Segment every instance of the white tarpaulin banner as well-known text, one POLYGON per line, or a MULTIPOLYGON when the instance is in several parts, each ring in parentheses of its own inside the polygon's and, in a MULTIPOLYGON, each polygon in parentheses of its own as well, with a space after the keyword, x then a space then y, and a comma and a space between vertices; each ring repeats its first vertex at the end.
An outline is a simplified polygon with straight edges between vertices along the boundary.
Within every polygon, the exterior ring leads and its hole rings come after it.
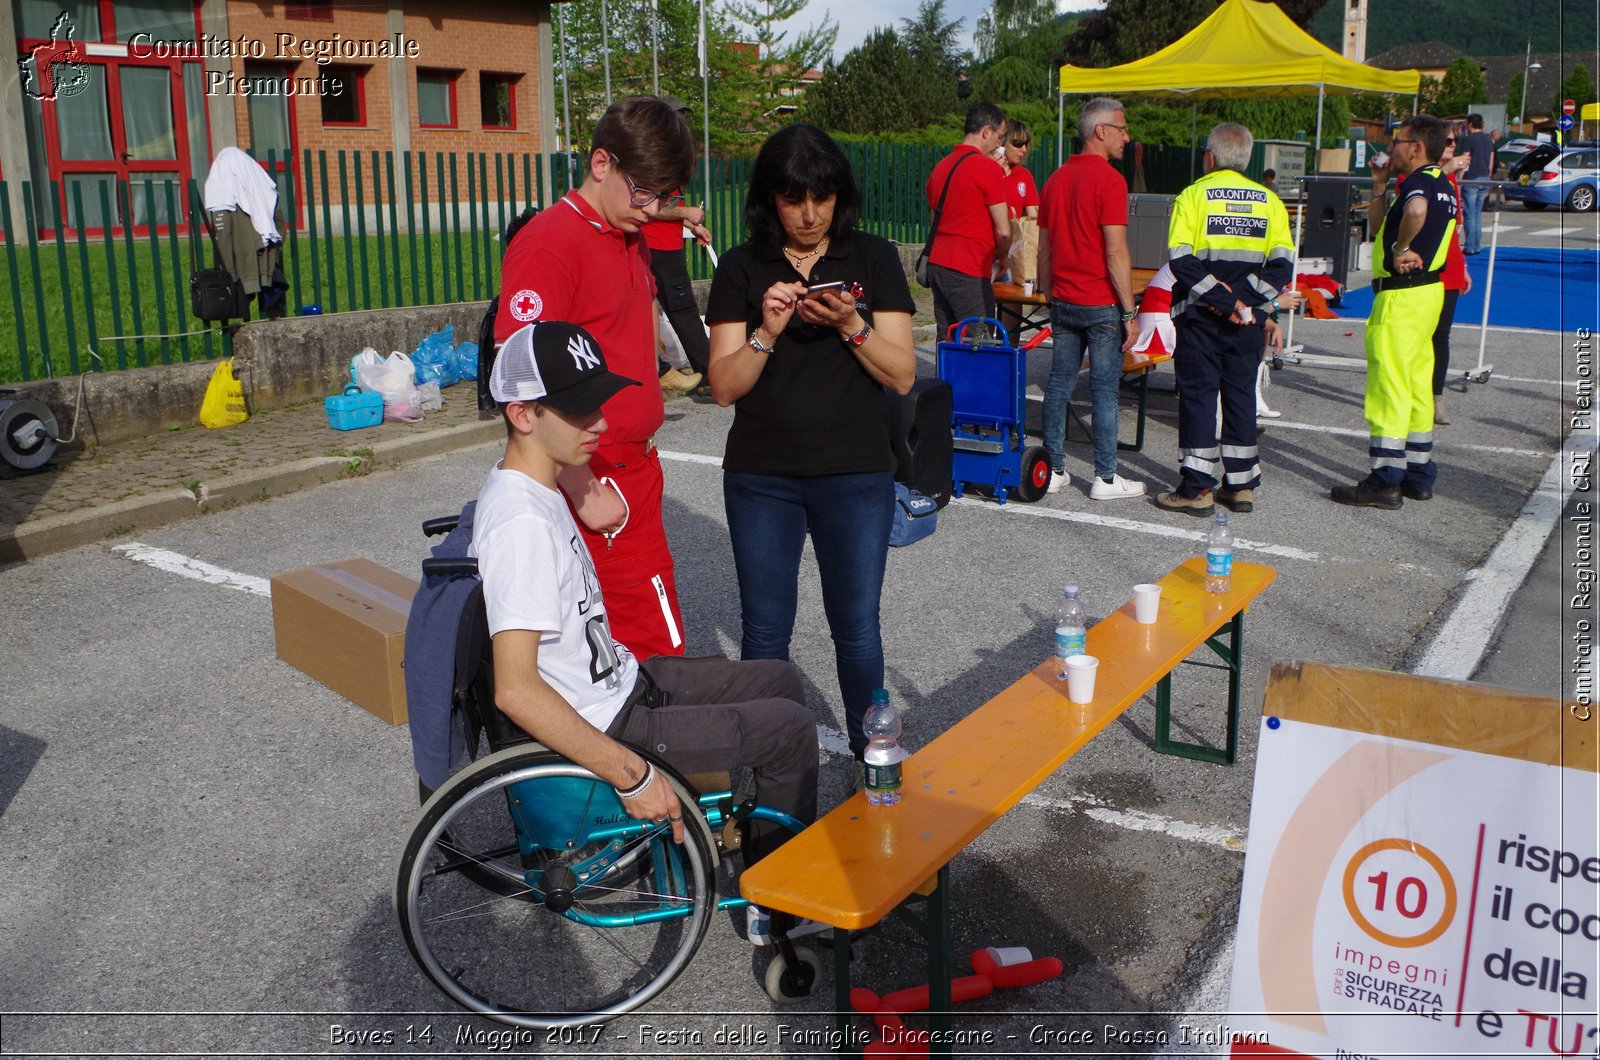
POLYGON ((1600 1055, 1600 837, 1594 720, 1588 707, 1480 686, 1309 664, 1277 664, 1262 721, 1230 1007, 1232 1032, 1255 1042, 1235 1044, 1234 1055, 1341 1057, 1600 1055))

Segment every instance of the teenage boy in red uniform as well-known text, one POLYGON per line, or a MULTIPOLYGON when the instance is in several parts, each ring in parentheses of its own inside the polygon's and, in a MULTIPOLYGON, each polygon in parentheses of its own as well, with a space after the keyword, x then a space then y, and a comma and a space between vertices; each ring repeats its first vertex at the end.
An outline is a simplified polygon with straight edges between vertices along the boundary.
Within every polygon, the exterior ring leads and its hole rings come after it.
MULTIPOLYGON (((596 126, 584 184, 526 224, 510 244, 505 257, 495 337, 498 344, 528 323, 553 319, 580 325, 592 334, 616 371, 632 379, 654 378, 656 362, 655 286, 641 229, 687 181, 693 168, 694 142, 688 126, 669 105, 654 97, 634 96, 613 103, 596 126)), ((612 635, 638 658, 683 654, 683 624, 662 516, 663 474, 651 438, 665 418, 662 396, 658 387, 628 387, 604 403, 608 427, 591 462, 564 469, 558 481, 580 525, 608 605, 612 635)))

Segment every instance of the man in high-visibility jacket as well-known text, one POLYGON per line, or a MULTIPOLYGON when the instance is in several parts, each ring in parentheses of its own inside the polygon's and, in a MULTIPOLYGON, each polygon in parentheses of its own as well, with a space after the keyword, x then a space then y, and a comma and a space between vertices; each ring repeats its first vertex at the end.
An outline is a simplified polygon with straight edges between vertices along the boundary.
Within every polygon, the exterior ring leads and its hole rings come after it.
POLYGON ((1169 264, 1173 274, 1172 313, 1177 332, 1174 365, 1179 387, 1180 480, 1174 490, 1157 495, 1156 504, 1166 510, 1209 516, 1218 502, 1238 513, 1253 510, 1253 490, 1260 484, 1255 388, 1266 319, 1277 306, 1276 297, 1292 278, 1293 246, 1286 212, 1280 199, 1241 173, 1249 163, 1253 140, 1248 128, 1224 122, 1210 132, 1204 158, 1206 174, 1175 199, 1169 231, 1169 264))
POLYGON ((1370 221, 1378 222, 1373 270, 1375 299, 1364 337, 1368 368, 1364 409, 1369 431, 1370 473, 1357 484, 1334 486, 1331 499, 1342 504, 1393 510, 1401 507, 1404 499, 1431 500, 1437 472, 1432 456, 1434 413, 1432 386, 1433 357, 1432 336, 1439 320, 1444 297, 1440 276, 1456 226, 1457 208, 1453 187, 1437 166, 1448 133, 1443 121, 1428 115, 1416 115, 1400 125, 1392 138, 1389 164, 1373 167, 1374 195, 1368 206, 1370 221), (1404 176, 1403 188, 1392 204, 1387 202, 1387 185, 1391 168, 1404 176))

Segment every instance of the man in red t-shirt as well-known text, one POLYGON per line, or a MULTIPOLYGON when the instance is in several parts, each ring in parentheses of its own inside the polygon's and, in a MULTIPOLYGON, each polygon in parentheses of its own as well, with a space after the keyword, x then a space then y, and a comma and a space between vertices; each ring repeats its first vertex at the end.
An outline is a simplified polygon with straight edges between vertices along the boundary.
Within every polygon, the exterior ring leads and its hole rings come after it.
POLYGON ((1043 437, 1053 473, 1047 492, 1055 493, 1068 483, 1064 449, 1068 409, 1087 345, 1089 357, 1095 475, 1088 495, 1095 501, 1145 495, 1146 486, 1117 475, 1118 395, 1124 352, 1137 338, 1127 231, 1127 181, 1110 162, 1120 160, 1129 139, 1123 106, 1115 100, 1097 97, 1084 106, 1078 124, 1084 147, 1050 176, 1041 195, 1038 275, 1050 298, 1053 358, 1042 410, 1043 437))
MULTIPOLYGON (((656 284, 658 301, 689 362, 689 369, 666 368, 660 375, 662 387, 679 391, 691 390, 699 385, 707 370, 709 351, 708 337, 688 273, 685 257, 685 228, 691 232, 698 243, 708 246, 712 238, 705 224, 705 207, 684 202, 674 206, 664 206, 643 228, 645 240, 651 251, 650 268, 656 284)), ((658 97, 687 122, 690 108, 675 96, 664 94, 658 97)))
MULTIPOLYGON (((596 125, 584 184, 525 224, 506 249, 495 335, 497 345, 531 321, 560 320, 581 326, 593 335, 612 369, 629 378, 646 382, 655 375, 657 324, 648 250, 640 230, 690 177, 696 145, 685 121, 655 96, 633 96, 614 102, 596 125)), ((660 387, 626 387, 603 404, 607 428, 591 461, 565 470, 558 480, 579 523, 607 603, 612 635, 639 658, 683 654, 683 625, 662 518, 663 475, 651 438, 665 418, 660 387)))
POLYGON ((995 301, 992 284, 997 262, 1003 262, 1010 244, 1005 173, 991 155, 1000 143, 1006 120, 1002 111, 992 103, 980 102, 971 108, 966 119, 963 139, 932 171, 925 187, 930 213, 939 212, 927 270, 933 296, 937 340, 944 341, 952 325, 970 317, 995 315, 995 301))

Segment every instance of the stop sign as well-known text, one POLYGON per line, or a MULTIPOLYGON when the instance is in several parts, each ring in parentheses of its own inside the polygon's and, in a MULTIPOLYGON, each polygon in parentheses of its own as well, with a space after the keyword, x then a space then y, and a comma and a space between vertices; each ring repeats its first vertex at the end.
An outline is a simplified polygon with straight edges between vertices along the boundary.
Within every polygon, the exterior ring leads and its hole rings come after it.
POLYGON ((1563 100, 1562 107, 1563 114, 1571 115, 1575 112, 1576 108, 1575 100, 1571 99, 1563 100))

